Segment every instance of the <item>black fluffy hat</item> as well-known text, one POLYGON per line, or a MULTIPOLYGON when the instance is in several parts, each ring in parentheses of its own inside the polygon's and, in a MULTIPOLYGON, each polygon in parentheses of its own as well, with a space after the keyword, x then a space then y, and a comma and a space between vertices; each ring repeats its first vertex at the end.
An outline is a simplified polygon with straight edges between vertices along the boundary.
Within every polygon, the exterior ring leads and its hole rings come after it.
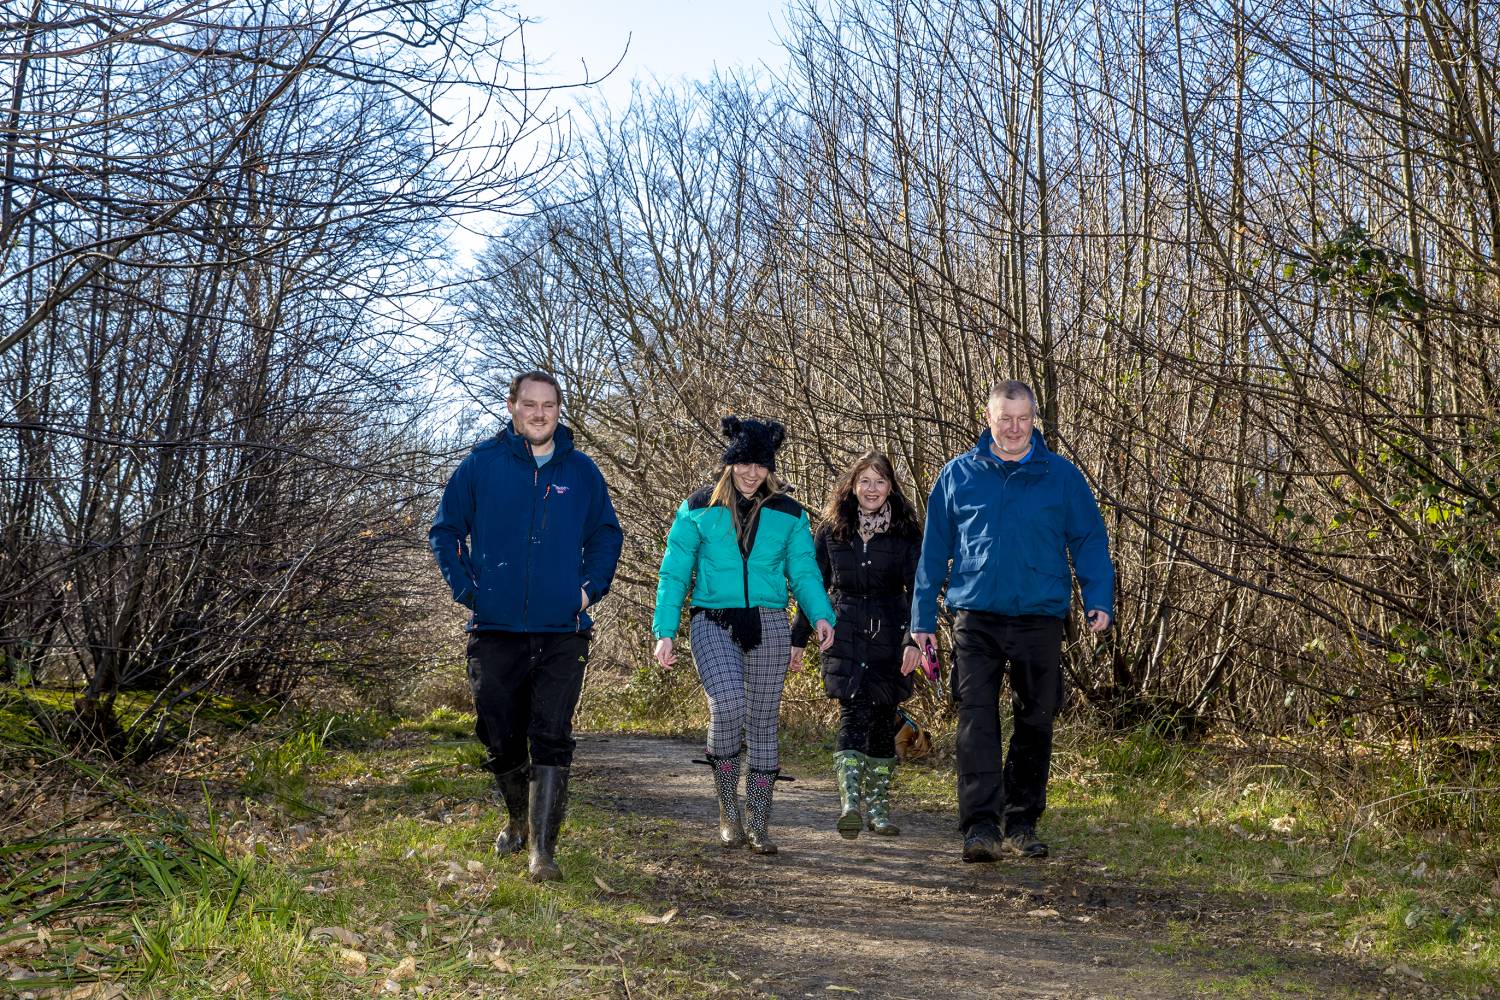
POLYGON ((730 441, 722 457, 722 464, 752 463, 762 465, 771 471, 775 471, 775 453, 785 439, 785 429, 780 423, 747 418, 743 419, 732 415, 723 417, 721 423, 722 434, 730 441))

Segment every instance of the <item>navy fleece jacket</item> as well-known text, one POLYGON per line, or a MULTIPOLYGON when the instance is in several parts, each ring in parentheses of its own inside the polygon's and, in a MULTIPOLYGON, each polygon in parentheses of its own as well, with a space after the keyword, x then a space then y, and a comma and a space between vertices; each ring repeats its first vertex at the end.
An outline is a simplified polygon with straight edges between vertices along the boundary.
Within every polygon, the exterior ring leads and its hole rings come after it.
POLYGON ((502 433, 477 445, 462 462, 446 486, 429 533, 430 547, 455 600, 472 609, 470 631, 547 632, 586 631, 592 626, 588 615, 580 610, 582 591, 593 605, 609 591, 622 546, 622 534, 603 476, 593 461, 574 449, 571 431, 559 424, 554 436, 555 450, 550 460, 538 468, 528 443, 510 424, 502 433))

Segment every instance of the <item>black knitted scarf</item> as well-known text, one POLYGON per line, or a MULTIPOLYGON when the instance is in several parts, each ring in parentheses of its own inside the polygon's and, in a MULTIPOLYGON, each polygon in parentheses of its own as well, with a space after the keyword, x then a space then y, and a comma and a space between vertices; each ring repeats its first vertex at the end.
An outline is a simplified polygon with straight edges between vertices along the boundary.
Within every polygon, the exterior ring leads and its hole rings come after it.
MULTIPOLYGON (((762 638, 760 609, 756 607, 713 609, 695 608, 693 614, 705 614, 710 621, 727 631, 743 653, 748 653, 761 646, 762 638)), ((763 493, 749 499, 735 490, 735 508, 732 513, 742 557, 747 558, 753 547, 761 511, 766 498, 763 493)))

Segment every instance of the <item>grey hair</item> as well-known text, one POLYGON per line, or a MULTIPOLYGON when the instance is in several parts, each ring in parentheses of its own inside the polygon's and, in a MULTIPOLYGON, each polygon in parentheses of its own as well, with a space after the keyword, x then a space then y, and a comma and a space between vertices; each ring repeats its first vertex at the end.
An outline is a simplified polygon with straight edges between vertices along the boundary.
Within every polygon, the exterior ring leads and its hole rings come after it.
POLYGON ((1035 394, 1028 384, 1019 380, 1009 379, 995 382, 990 391, 988 399, 992 401, 999 398, 1012 399, 1027 399, 1031 405, 1033 417, 1039 417, 1039 408, 1035 394))

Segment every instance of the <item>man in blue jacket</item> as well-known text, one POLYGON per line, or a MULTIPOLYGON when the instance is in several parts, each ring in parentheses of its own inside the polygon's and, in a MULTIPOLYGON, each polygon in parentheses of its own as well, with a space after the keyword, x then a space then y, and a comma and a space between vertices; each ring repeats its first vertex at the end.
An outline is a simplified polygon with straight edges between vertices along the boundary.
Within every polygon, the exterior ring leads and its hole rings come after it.
POLYGON ((430 546, 455 600, 472 610, 467 653, 468 675, 475 702, 477 733, 510 816, 494 847, 503 856, 530 844, 529 873, 537 882, 562 878, 553 853, 566 806, 568 777, 573 751, 572 720, 582 687, 591 633, 587 608, 608 593, 622 546, 622 534, 604 479, 594 462, 573 448, 571 432, 558 424, 562 390, 552 375, 532 370, 514 378, 507 399, 512 422, 500 434, 477 445, 448 481, 429 533, 430 546))
POLYGON ((956 735, 960 824, 964 832, 963 860, 973 862, 996 861, 1002 848, 1027 857, 1047 857, 1047 846, 1037 838, 1036 824, 1044 809, 1055 716, 1062 704, 1061 646, 1071 595, 1069 557, 1079 582, 1089 628, 1098 634, 1110 626, 1115 583, 1105 526, 1088 484, 1073 463, 1051 452, 1034 426, 1037 410, 1034 392, 1022 381, 1002 381, 993 387, 985 410, 988 427, 973 450, 950 461, 942 470, 928 502, 925 532, 913 597, 911 632, 920 649, 935 638, 939 594, 946 582, 945 604, 956 613, 951 681, 959 715, 956 735), (1012 688, 1013 730, 1008 757, 1002 758, 998 696, 1008 673, 1012 688))

